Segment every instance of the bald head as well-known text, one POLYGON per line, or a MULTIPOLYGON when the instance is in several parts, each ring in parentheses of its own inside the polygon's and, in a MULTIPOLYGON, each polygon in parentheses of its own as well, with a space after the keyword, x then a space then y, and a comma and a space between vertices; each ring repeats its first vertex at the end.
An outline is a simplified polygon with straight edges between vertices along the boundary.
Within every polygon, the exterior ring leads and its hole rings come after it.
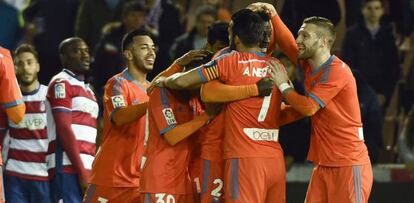
POLYGON ((68 38, 62 41, 59 46, 59 51, 61 62, 64 68, 68 69, 75 72, 84 74, 85 73, 89 71, 90 56, 89 55, 89 49, 83 39, 76 37, 71 37, 73 38, 68 38))
POLYGON ((68 47, 69 49, 70 45, 72 45, 76 43, 84 42, 85 41, 81 38, 77 37, 70 37, 72 38, 68 38, 62 41, 59 45, 59 54, 63 54, 67 53, 68 47))

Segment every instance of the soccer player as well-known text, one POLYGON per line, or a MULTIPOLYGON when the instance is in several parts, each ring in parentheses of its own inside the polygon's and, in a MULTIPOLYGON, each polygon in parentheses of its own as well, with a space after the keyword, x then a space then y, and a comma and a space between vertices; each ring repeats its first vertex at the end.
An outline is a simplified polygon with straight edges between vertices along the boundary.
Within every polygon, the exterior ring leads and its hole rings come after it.
POLYGON ((373 180, 373 176, 370 162, 364 140, 360 111, 356 88, 356 82, 349 67, 336 56, 331 54, 330 51, 335 40, 335 27, 328 19, 321 17, 312 17, 305 19, 298 33, 296 43, 292 43, 293 36, 284 26, 273 7, 269 4, 264 4, 275 20, 274 29, 286 37, 284 50, 294 63, 299 58, 298 64, 303 70, 305 74, 305 87, 307 92, 306 96, 300 95, 287 83, 288 79, 287 73, 278 63, 269 62, 272 77, 288 103, 302 115, 311 117, 312 130, 310 147, 307 158, 315 164, 309 185, 305 202, 368 202, 373 180))
POLYGON ((146 121, 145 114, 147 109, 148 99, 146 92, 149 83, 146 78, 147 73, 151 71, 156 57, 155 46, 150 33, 142 27, 125 35, 122 42, 122 53, 128 67, 121 72, 109 79, 105 87, 104 106, 104 127, 103 142, 98 151, 98 153, 92 167, 92 173, 89 186, 84 198, 84 202, 140 202, 140 189, 139 185, 140 177, 140 164, 141 158, 144 148, 144 141, 146 126, 146 121))
POLYGON ((98 107, 94 94, 89 85, 84 81, 85 75, 89 70, 90 59, 88 45, 80 38, 74 37, 63 40, 59 46, 59 51, 63 70, 52 78, 48 88, 47 101, 48 135, 51 141, 49 145, 47 160, 49 163, 49 175, 51 176, 52 202, 60 201, 77 203, 82 202, 83 192, 86 188, 95 154, 96 127, 97 123, 98 107))
MULTIPOLYGON (((225 202, 285 202, 285 169, 282 149, 278 142, 279 113, 281 106, 281 94, 274 89, 270 95, 264 98, 260 97, 255 97, 226 104, 225 112, 226 126, 224 140, 225 178, 225 202), (280 105, 268 105, 272 103, 277 103, 280 105)), ((265 28, 265 21, 259 14, 247 9, 242 9, 233 15, 231 25, 229 29, 231 46, 237 50, 221 56, 209 63, 187 73, 174 75, 160 81, 161 85, 173 89, 187 88, 217 78, 227 84, 237 85, 254 83, 263 78, 267 77, 267 66, 265 62, 271 60, 277 60, 263 54, 261 44, 265 28)))
MULTIPOLYGON (((9 151, 7 157, 5 169, 5 195, 8 202, 50 202, 49 181, 47 168, 45 159, 48 145, 46 113, 45 104, 47 87, 39 83, 37 75, 40 69, 37 52, 31 45, 23 44, 16 49, 14 56, 16 67, 16 73, 23 96, 26 108, 26 113, 22 121, 17 124, 12 123, 5 115, 0 116, 1 123, 1 127, 7 129, 10 136, 9 151)), ((4 137, 6 131, 1 131, 0 136, 4 137)))
MULTIPOLYGON (((14 67, 12 58, 10 52, 6 49, 0 46, 0 89, 2 90, 0 94, 0 101, 1 107, 6 113, 7 117, 12 123, 16 124, 20 122, 23 118, 25 113, 25 105, 23 101, 21 93, 16 79, 14 67)), ((2 183, 2 168, 0 168, 0 183, 2 183)), ((0 195, 0 202, 5 202, 3 195, 0 195)), ((6 129, 0 127, 0 131, 4 134, 6 129)), ((0 193, 3 194, 3 188, 0 184, 0 193)), ((0 166, 3 162, 0 155, 0 166)), ((3 140, 1 138, 1 143, 3 140)), ((4 117, 1 119, 5 119, 4 117)))

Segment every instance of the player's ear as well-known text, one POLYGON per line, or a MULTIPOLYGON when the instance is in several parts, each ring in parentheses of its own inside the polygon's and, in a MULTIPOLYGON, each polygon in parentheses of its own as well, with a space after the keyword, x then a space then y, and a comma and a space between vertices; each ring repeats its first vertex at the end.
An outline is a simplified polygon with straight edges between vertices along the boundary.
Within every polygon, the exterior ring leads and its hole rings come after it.
POLYGON ((131 51, 129 50, 125 50, 123 53, 124 58, 125 58, 127 61, 132 60, 133 56, 131 51))
POLYGON ((241 42, 240 38, 236 35, 234 37, 234 43, 236 46, 236 47, 240 45, 241 43, 241 42))

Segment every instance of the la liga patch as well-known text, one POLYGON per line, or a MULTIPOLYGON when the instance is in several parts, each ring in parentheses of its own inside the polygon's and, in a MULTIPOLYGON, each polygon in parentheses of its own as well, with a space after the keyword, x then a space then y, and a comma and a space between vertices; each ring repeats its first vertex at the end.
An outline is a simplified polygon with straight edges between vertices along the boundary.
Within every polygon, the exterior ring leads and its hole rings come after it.
POLYGON ((126 105, 124 98, 122 95, 115 95, 117 96, 113 96, 111 97, 112 103, 114 108, 125 107, 126 105))
POLYGON ((57 99, 61 99, 66 97, 65 83, 57 83, 54 86, 54 90, 56 100, 57 99))
POLYGON ((177 123, 173 112, 171 108, 164 108, 162 111, 165 119, 167 123, 167 125, 172 125, 177 123))

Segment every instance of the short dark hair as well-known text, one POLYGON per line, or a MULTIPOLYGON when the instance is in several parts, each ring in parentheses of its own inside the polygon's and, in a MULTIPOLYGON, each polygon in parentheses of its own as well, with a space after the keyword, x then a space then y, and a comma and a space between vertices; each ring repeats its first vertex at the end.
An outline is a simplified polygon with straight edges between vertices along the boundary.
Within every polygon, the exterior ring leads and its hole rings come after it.
POLYGON ((259 45, 263 38, 265 31, 265 22, 261 15, 248 9, 241 9, 232 15, 232 20, 233 24, 232 28, 233 36, 238 36, 244 45, 249 46, 259 45))
POLYGON ((209 15, 215 17, 213 18, 217 18, 217 9, 215 7, 208 5, 202 5, 197 8, 195 14, 197 20, 198 18, 199 20, 200 16, 205 15, 209 15))
POLYGON ((126 3, 125 3, 122 8, 122 16, 124 17, 129 14, 129 13, 134 11, 147 13, 148 10, 145 7, 141 2, 137 1, 131 1, 126 3))
POLYGON ((381 3, 382 7, 384 4, 382 0, 362 0, 361 3, 361 8, 365 7, 367 3, 374 2, 376 1, 381 3))
POLYGON ((71 38, 64 39, 59 45, 58 51, 59 49, 59 54, 64 54, 67 50, 68 47, 72 44, 76 42, 83 42, 87 43, 81 38, 77 37, 69 37, 71 38))
POLYGON ((130 45, 131 45, 135 36, 148 36, 152 39, 154 40, 154 36, 153 35, 147 28, 143 27, 140 28, 135 30, 134 30, 124 35, 124 36, 122 40, 122 46, 121 48, 123 53, 130 45))
POLYGON ((215 22, 215 23, 211 25, 208 29, 208 35, 207 39, 208 43, 212 45, 213 44, 217 41, 219 41, 229 44, 228 29, 229 24, 224 22, 215 22))
POLYGON ((336 33, 334 24, 328 19, 323 17, 315 16, 307 18, 302 22, 308 24, 313 24, 324 30, 324 32, 322 32, 316 33, 320 36, 324 36, 328 38, 328 41, 330 48, 332 47, 335 41, 336 37, 336 33))
POLYGON ((24 53, 28 52, 33 54, 35 58, 38 62, 39 58, 38 60, 38 53, 35 49, 34 46, 33 46, 29 44, 25 43, 23 44, 22 44, 15 49, 14 53, 14 57, 16 57, 21 54, 24 53))

